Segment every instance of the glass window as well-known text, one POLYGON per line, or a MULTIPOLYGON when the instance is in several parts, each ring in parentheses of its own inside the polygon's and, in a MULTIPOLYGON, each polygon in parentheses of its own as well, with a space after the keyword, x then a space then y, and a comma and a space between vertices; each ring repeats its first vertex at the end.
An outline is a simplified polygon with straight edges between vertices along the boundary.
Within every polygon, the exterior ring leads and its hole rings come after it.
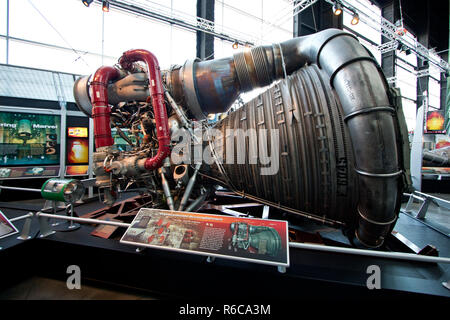
POLYGON ((250 41, 257 45, 264 43, 268 43, 277 42, 292 38, 293 23, 292 10, 293 6, 291 1, 281 0, 255 0, 251 1, 231 0, 216 0, 215 13, 216 31, 221 32, 240 39, 250 41))
POLYGON ((416 103, 417 102, 406 99, 402 99, 402 105, 408 130, 410 132, 414 131, 416 124, 416 114, 417 112, 416 107, 416 103))
POLYGON ((171 0, 172 2, 172 10, 175 10, 181 13, 190 15, 194 17, 198 16, 197 15, 197 1, 195 0, 171 0))
MULTIPOLYGON (((64 48, 52 48, 50 46, 29 44, 24 41, 15 41, 10 43, 10 63, 24 66, 82 74, 88 74, 94 72, 102 63, 102 49, 104 53, 103 64, 108 65, 115 64, 124 51, 135 48, 141 48, 151 51, 159 61, 161 68, 167 68, 173 63, 183 63, 187 59, 195 58, 196 42, 195 32, 174 27, 164 22, 134 15, 112 9, 107 13, 102 13, 101 4, 94 2, 89 7, 85 7, 80 1, 68 0, 64 1, 44 0, 35 1, 21 0, 10 1, 10 34, 14 37, 31 41, 58 46, 64 48), (104 17, 104 40, 102 44, 102 23, 104 17)), ((157 8, 169 16, 174 7, 195 22, 196 0, 176 0, 152 1, 136 0, 131 2, 150 8, 157 8)), ((5 63, 5 42, 3 39, 0 43, 0 61, 5 63)), ((0 0, 0 17, 6 12, 6 0, 0 0)), ((1 23, 5 20, 0 18, 1 23)))
POLYGON ((0 63, 6 63, 6 40, 2 38, 0 38, 0 63))
POLYGON ((6 23, 7 21, 7 1, 5 0, 0 0, 0 34, 5 35, 6 35, 7 31, 6 23))
POLYGON ((408 65, 400 61, 397 61, 396 71, 396 75, 397 81, 396 85, 400 88, 402 96, 406 97, 410 99, 416 100, 417 96, 417 89, 416 91, 417 83, 417 78, 414 69, 408 65))
POLYGON ((169 65, 167 66, 175 64, 182 65, 187 60, 193 60, 196 56, 196 33, 176 27, 172 27, 172 47, 168 49, 170 54, 169 65))
POLYGON ((222 32, 223 30, 223 11, 224 3, 216 0, 215 2, 214 15, 215 23, 216 27, 215 31, 218 32, 222 32))
POLYGON ((168 24, 117 12, 110 11, 105 17, 105 31, 104 54, 118 59, 125 51, 132 49, 144 49, 153 53, 158 60, 161 68, 170 66, 170 27, 168 24), (120 25, 116 22, 120 20, 120 25))
POLYGON ((10 34, 14 37, 67 47, 71 47, 80 50, 101 52, 101 36, 102 12, 98 3, 92 3, 89 8, 85 7, 81 1, 64 1, 42 0, 36 1, 18 0, 10 1, 10 34))
POLYGON ((261 20, 260 20, 230 6, 225 5, 223 8, 223 24, 225 33, 231 33, 227 30, 234 31, 233 33, 237 35, 235 30, 240 30, 239 34, 240 38, 247 39, 255 38, 259 38, 261 33, 261 20), (246 26, 244 28, 243 22, 246 26))
POLYGON ((440 70, 435 66, 431 64, 430 63, 429 70, 430 75, 429 80, 429 106, 438 109, 440 109, 440 101, 441 97, 440 96, 441 92, 440 87, 440 70))
MULTIPOLYGON (((67 50, 44 47, 11 40, 10 43, 10 53, 9 60, 10 64, 57 71, 61 71, 78 74, 89 74, 95 71, 101 64, 101 55, 83 54, 76 54, 75 52, 67 50)), ((108 64, 114 63, 114 61, 109 62, 107 59, 103 63, 108 64)))

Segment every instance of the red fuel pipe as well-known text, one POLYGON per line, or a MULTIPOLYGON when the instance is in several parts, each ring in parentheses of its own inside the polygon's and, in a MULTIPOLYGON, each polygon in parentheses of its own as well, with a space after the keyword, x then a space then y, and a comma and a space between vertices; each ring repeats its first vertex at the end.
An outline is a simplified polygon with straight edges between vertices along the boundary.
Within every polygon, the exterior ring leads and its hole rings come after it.
POLYGON ((120 65, 126 70, 131 70, 133 67, 133 62, 142 61, 146 63, 149 83, 150 96, 151 98, 155 116, 157 135, 159 146, 157 154, 151 158, 147 158, 144 164, 145 169, 150 170, 156 169, 162 166, 164 159, 170 154, 170 134, 167 114, 164 102, 164 92, 159 64, 156 58, 151 52, 141 49, 137 49, 126 51, 119 60, 120 65))
POLYGON ((91 100, 93 108, 92 114, 94 122, 94 130, 95 144, 97 148, 109 146, 113 145, 114 143, 111 133, 110 120, 110 108, 108 104, 107 86, 109 81, 119 77, 119 71, 115 68, 107 66, 102 66, 96 71, 90 84, 91 92, 91 100))

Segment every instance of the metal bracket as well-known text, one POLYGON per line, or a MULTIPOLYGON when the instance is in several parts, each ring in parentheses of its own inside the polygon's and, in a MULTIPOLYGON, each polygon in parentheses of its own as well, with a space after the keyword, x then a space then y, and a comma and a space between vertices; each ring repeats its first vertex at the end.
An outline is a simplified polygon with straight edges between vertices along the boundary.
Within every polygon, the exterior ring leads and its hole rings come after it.
POLYGON ((53 231, 49 225, 49 218, 39 216, 39 212, 37 215, 38 217, 40 228, 40 233, 42 233, 38 236, 41 238, 43 238, 55 233, 55 231, 53 231))
POLYGON ((407 204, 404 210, 405 212, 410 213, 412 212, 412 206, 414 202, 414 198, 420 201, 422 201, 422 204, 417 212, 416 217, 418 219, 424 219, 430 202, 430 199, 426 197, 420 197, 416 195, 413 193, 411 193, 407 204))
POLYGON ((270 207, 266 205, 263 208, 262 220, 263 219, 268 219, 269 217, 269 213, 270 207))
POLYGON ((410 197, 406 206, 404 210, 407 214, 412 212, 412 206, 414 202, 414 199, 421 201, 422 201, 422 203, 418 211, 417 210, 416 218, 419 219, 424 219, 426 215, 428 208, 429 204, 432 202, 440 206, 450 209, 450 201, 449 201, 436 197, 421 192, 415 191, 409 195, 410 197))
POLYGON ((446 288, 450 290, 450 280, 446 281, 448 282, 442 282, 442 285, 446 288))
POLYGON ((284 273, 282 274, 286 273, 286 267, 284 266, 279 266, 278 265, 277 270, 279 273, 284 273))
POLYGON ((19 237, 16 238, 19 240, 26 240, 31 239, 30 233, 31 229, 32 216, 28 218, 27 218, 24 223, 21 234, 19 237))

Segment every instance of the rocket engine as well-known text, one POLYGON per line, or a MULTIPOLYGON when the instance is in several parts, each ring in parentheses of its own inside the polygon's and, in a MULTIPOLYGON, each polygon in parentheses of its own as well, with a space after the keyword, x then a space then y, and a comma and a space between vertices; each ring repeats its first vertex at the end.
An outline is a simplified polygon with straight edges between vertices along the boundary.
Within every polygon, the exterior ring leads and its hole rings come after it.
POLYGON ((134 186, 143 188, 154 195, 154 200, 173 210, 195 210, 220 184, 241 195, 276 207, 284 211, 353 231, 360 242, 368 247, 380 247, 397 220, 402 192, 407 185, 409 154, 405 145, 404 118, 394 90, 390 89, 377 62, 353 35, 336 29, 329 29, 312 35, 291 39, 281 43, 247 48, 231 57, 206 61, 192 60, 161 72, 156 57, 146 50, 131 50, 124 53, 116 67, 101 67, 91 76, 78 79, 74 87, 75 98, 80 109, 94 119, 96 151, 94 155, 96 184, 104 193, 105 203, 113 204, 118 191, 134 186), (267 86, 265 92, 212 125, 207 122, 207 114, 227 112, 240 93, 267 86), (131 151, 117 151, 111 136, 111 126, 131 145, 131 151), (124 133, 125 129, 137 138, 134 144, 124 133))

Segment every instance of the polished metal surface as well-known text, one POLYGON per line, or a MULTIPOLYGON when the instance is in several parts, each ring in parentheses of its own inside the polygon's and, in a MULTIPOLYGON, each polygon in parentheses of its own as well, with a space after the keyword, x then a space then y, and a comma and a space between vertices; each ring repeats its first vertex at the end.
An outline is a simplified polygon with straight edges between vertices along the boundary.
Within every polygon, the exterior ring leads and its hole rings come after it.
MULTIPOLYGON (((342 114, 325 75, 315 64, 302 69, 280 82, 218 123, 215 128, 220 130, 225 138, 227 128, 240 129, 242 133, 252 129, 256 130, 256 140, 246 141, 245 164, 228 163, 224 161, 223 166, 234 187, 238 190, 282 205, 311 213, 318 216, 346 222, 347 224, 355 226, 358 218, 356 213, 357 193, 357 177, 354 167, 353 153, 349 134, 344 122, 342 114), (262 152, 259 139, 260 131, 279 130, 279 171, 274 175, 261 175, 260 169, 264 166, 260 163, 250 164, 250 146, 256 147, 256 155, 262 152)), ((232 152, 237 153, 238 145, 241 138, 239 134, 233 137, 234 145, 232 152)), ((223 153, 218 156, 227 160, 227 149, 222 147, 223 153)), ((267 141, 272 138, 268 134, 267 141)))
MULTIPOLYGON (((254 164, 226 166, 233 183, 239 191, 257 195, 271 201, 326 217, 331 216, 347 223, 351 229, 357 220, 356 237, 367 247, 377 247, 382 245, 385 237, 393 227, 400 208, 400 195, 405 187, 404 180, 404 151, 395 102, 390 93, 387 82, 375 60, 353 35, 336 29, 329 29, 312 35, 292 39, 269 47, 253 48, 234 55, 234 59, 228 60, 235 66, 226 73, 227 79, 234 79, 238 86, 233 86, 238 93, 265 86, 269 82, 291 75, 289 79, 276 83, 265 93, 231 115, 218 128, 263 128, 280 130, 280 172, 272 177, 257 177, 254 164), (341 194, 345 194, 346 200, 340 201, 341 194), (301 125, 291 125, 298 120, 301 125), (367 219, 361 218, 359 212, 367 219), (358 195, 353 194, 358 189, 358 195)), ((195 86, 196 93, 199 97, 216 96, 220 90, 211 90, 211 85, 195 86)), ((200 98, 202 110, 207 113, 215 111, 216 105, 200 98)), ((223 63, 224 59, 208 61, 208 68, 212 70, 223 63)), ((223 92, 223 101, 233 102, 225 98, 231 94, 223 92)), ((218 84, 217 78, 209 81, 218 84)))
POLYGON ((89 87, 88 85, 90 76, 86 76, 77 79, 74 84, 74 97, 76 101, 78 108, 89 117, 93 116, 92 115, 92 106, 89 94, 89 87))
POLYGON ((203 113, 199 103, 197 95, 195 91, 196 81, 195 73, 196 65, 197 60, 187 60, 182 69, 183 71, 182 75, 183 75, 182 81, 183 87, 185 94, 186 103, 192 108, 190 109, 195 117, 199 120, 205 119, 206 115, 203 113))

